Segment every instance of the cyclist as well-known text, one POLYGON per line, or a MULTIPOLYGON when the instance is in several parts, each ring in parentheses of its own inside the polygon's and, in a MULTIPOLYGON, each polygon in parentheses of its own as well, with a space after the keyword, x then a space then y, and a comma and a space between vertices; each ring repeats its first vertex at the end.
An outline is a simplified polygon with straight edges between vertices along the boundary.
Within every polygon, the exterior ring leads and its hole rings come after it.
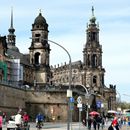
POLYGON ((36 117, 36 123, 37 123, 36 127, 41 128, 42 128, 44 119, 44 115, 39 112, 37 116, 36 117))

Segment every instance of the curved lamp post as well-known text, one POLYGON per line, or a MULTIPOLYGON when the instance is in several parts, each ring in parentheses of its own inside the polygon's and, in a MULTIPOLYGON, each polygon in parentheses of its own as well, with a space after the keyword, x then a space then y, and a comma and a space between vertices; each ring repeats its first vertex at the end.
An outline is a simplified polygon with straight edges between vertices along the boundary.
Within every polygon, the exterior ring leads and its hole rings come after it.
MULTIPOLYGON (((63 49, 67 54, 69 58, 69 89, 67 91, 67 96, 68 98, 72 97, 71 83, 72 81, 72 66, 70 53, 66 50, 68 49, 66 49, 62 46, 56 42, 52 41, 53 40, 43 39, 44 40, 45 40, 57 45, 63 49)), ((67 130, 70 130, 71 114, 70 105, 70 101, 68 101, 68 119, 67 126, 67 130)))
POLYGON ((70 92, 68 91, 67 90, 68 94, 67 92, 67 97, 72 97, 71 85, 72 75, 72 66, 70 53, 66 50, 68 49, 66 49, 62 46, 56 42, 52 41, 53 40, 43 39, 45 40, 55 44, 62 48, 67 54, 69 58, 69 88, 70 92))
POLYGON ((121 94, 119 93, 120 92, 116 90, 117 94, 118 92, 119 98, 119 103, 121 103, 121 94))
POLYGON ((118 92, 119 97, 119 101, 117 105, 119 105, 116 107, 120 107, 118 109, 120 108, 121 110, 121 93, 120 95, 119 91, 116 90, 117 94, 118 92))

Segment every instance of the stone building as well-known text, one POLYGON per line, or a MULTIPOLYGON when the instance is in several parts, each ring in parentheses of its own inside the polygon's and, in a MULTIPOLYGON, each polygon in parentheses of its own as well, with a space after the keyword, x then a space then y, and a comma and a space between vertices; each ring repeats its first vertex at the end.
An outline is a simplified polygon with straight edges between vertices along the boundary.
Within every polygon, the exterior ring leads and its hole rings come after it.
MULTIPOLYGON (((22 54, 16 46, 16 38, 15 33, 14 35, 15 30, 13 26, 13 11, 11 11, 11 25, 9 29, 9 34, 5 37, 0 37, 0 57, 6 57, 0 61, 0 81, 5 82, 9 84, 18 88, 29 87, 33 92, 38 90, 39 92, 46 89, 47 94, 52 86, 58 90, 58 97, 61 90, 67 90, 69 83, 69 76, 70 68, 69 64, 65 63, 64 65, 58 67, 54 66, 54 67, 50 65, 50 45, 48 42, 48 35, 49 33, 48 28, 48 24, 45 18, 43 17, 41 11, 35 19, 31 29, 32 33, 32 39, 28 54, 22 54)), ((112 85, 109 87, 106 86, 104 80, 105 70, 102 65, 102 46, 99 42, 99 27, 96 22, 96 18, 94 14, 94 9, 92 6, 92 15, 88 24, 86 31, 86 43, 83 49, 83 61, 79 60, 72 63, 71 70, 72 68, 72 78, 71 82, 72 88, 73 93, 76 98, 81 92, 85 103, 86 101, 84 94, 86 93, 84 87, 86 88, 90 95, 89 101, 87 100, 90 106, 90 110, 97 110, 101 108, 101 104, 105 104, 104 105, 105 110, 112 109, 116 109, 116 87, 112 85), (97 103, 98 101, 100 104, 97 108, 97 103), (77 92, 73 90, 73 89, 77 89, 77 92)), ((30 101, 27 99, 27 107, 29 107, 30 101)), ((52 93, 55 94, 54 90, 50 92, 54 92, 52 93)), ((31 102, 33 100, 29 97, 31 102)), ((63 92, 60 96, 62 97, 63 92)), ((36 110, 34 109, 33 113, 36 110)), ((35 105, 39 103, 35 103, 35 105)), ((56 103, 52 103, 52 105, 54 104, 56 103)))
MULTIPOLYGON (((99 26, 96 22, 96 18, 94 15, 94 9, 92 6, 92 15, 88 24, 86 31, 86 43, 84 48, 83 49, 83 62, 80 60, 72 63, 72 84, 76 86, 77 85, 83 85, 87 88, 90 93, 95 93, 100 96, 96 99, 99 100, 103 103, 104 103, 106 108, 109 109, 115 108, 114 104, 117 104, 115 103, 116 99, 116 88, 112 86, 110 88, 106 87, 104 80, 105 72, 105 70, 102 65, 102 45, 100 45, 99 40, 99 26), (112 95, 112 99, 109 98, 109 96, 111 97, 112 95), (111 104, 113 104, 113 108, 112 106, 111 104), (111 96, 110 94, 111 92, 111 96)), ((56 66, 51 68, 52 72, 52 77, 51 82, 56 85, 61 84, 68 85, 69 81, 69 65, 65 63, 65 65, 60 66, 56 67, 56 66)))

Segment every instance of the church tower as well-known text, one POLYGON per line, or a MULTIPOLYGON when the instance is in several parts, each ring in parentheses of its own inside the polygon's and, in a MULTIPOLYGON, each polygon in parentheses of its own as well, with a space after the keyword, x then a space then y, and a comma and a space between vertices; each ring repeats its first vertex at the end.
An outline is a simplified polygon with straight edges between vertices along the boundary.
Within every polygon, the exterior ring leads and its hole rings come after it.
POLYGON ((48 43, 47 38, 48 40, 48 25, 45 18, 43 17, 41 11, 34 21, 34 23, 32 25, 32 40, 30 48, 29 47, 30 53, 30 64, 34 66, 35 70, 35 75, 34 79, 37 83, 41 84, 48 83, 49 81, 49 77, 50 71, 49 62, 50 46, 48 43))
POLYGON ((85 46, 83 50, 83 62, 85 78, 85 83, 84 83, 86 86, 92 88, 90 89, 99 92, 103 91, 104 85, 104 75, 105 71, 103 67, 102 69, 102 47, 99 43, 99 27, 97 23, 96 25, 96 17, 94 15, 94 9, 92 6, 92 16, 88 25, 87 24, 86 37, 86 42, 85 46))

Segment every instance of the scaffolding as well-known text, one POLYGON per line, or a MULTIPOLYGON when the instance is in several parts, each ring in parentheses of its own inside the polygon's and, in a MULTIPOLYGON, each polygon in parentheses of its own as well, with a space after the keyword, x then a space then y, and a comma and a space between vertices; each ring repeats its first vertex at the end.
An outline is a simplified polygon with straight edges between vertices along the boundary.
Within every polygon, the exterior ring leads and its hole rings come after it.
POLYGON ((8 69, 9 69, 10 75, 10 83, 14 85, 19 85, 19 82, 22 78, 22 74, 20 73, 24 73, 20 71, 22 71, 22 68, 20 64, 20 59, 11 59, 10 62, 8 62, 10 65, 8 69))
POLYGON ((5 80, 6 82, 7 78, 7 64, 4 62, 0 61, 0 69, 2 69, 3 75, 4 73, 3 80, 5 80))

